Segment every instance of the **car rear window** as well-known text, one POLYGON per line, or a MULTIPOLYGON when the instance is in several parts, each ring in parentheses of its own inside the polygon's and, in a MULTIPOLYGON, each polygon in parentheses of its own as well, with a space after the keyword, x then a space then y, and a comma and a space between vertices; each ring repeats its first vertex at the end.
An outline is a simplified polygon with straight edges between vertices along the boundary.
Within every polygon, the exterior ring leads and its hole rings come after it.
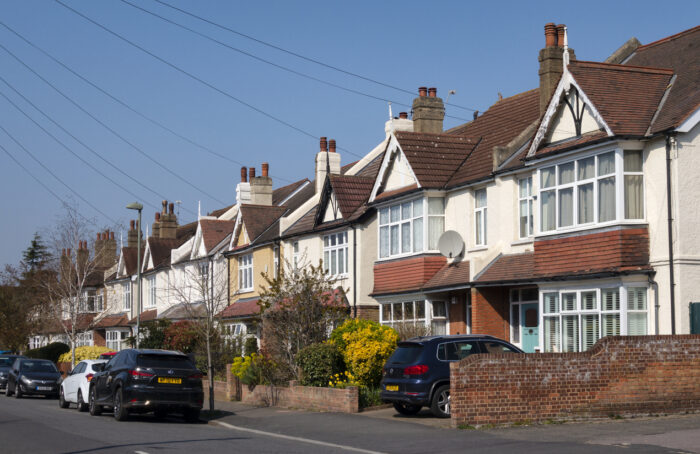
POLYGON ((396 350, 392 355, 389 360, 390 363, 395 364, 409 364, 415 362, 420 356, 423 350, 424 346, 420 344, 410 343, 406 343, 404 344, 400 344, 396 350))
POLYGON ((188 357, 184 356, 170 355, 144 354, 139 354, 137 360, 138 366, 148 368, 194 368, 193 364, 188 357))

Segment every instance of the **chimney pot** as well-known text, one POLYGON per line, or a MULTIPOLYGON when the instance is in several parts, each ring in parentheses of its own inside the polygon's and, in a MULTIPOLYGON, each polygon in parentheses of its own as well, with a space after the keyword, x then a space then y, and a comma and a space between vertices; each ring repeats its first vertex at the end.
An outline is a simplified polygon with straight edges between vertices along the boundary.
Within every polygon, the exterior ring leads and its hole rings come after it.
POLYGON ((110 240, 114 240, 114 232, 109 232, 110 236, 110 240))
POLYGON ((174 214, 174 203, 170 203, 169 206, 169 214, 174 214))
POLYGON ((130 230, 134 230, 135 228, 135 220, 130 220, 130 230))
POLYGON ((71 255, 71 249, 69 248, 67 249, 66 250, 66 254, 69 258, 71 255))
POLYGON ((334 139, 330 139, 332 140, 329 140, 329 152, 334 153, 336 152, 336 142, 334 139))
POLYGON ((408 116, 407 112, 400 112, 399 114, 399 118, 402 119, 407 119, 408 117, 408 116))
POLYGON ((155 214, 155 218, 156 222, 159 222, 161 217, 161 216, 160 212, 156 212, 155 214))
POLYGON ((102 239, 102 235, 101 237, 102 234, 98 232, 96 236, 96 240, 98 240, 98 241, 102 239))
POLYGON ((418 92, 419 90, 419 96, 422 97, 428 96, 427 95, 427 88, 425 87, 419 87, 418 92))
POLYGON ((548 23, 544 25, 545 35, 545 47, 553 47, 557 45, 557 26, 553 23, 548 23))
POLYGON ((254 167, 250 167, 249 170, 249 179, 250 179, 252 183, 252 181, 255 177, 255 169, 254 167))
POLYGON ((162 214, 166 214, 167 212, 167 200, 163 200, 162 203, 162 214))
POLYGON ((262 166, 262 176, 264 177, 268 177, 269 171, 269 163, 263 163, 262 166))
POLYGON ((321 137, 320 140, 320 151, 322 152, 326 152, 327 150, 327 137, 321 137))
POLYGON ((437 89, 438 88, 432 87, 428 89, 429 97, 433 97, 432 98, 436 97, 437 93, 437 89))
POLYGON ((559 47, 563 47, 564 45, 564 32, 565 26, 564 24, 560 24, 556 26, 557 38, 557 44, 555 44, 559 47))
POLYGON ((243 183, 247 182, 247 167, 243 166, 242 168, 241 166, 241 182, 243 183))

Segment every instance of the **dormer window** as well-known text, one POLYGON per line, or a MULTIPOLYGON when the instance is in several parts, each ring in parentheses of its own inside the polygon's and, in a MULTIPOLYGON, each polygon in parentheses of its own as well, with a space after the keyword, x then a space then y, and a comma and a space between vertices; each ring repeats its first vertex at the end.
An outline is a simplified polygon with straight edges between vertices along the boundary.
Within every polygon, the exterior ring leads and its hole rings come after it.
POLYGON ((347 232, 342 232, 323 236, 324 246, 324 255, 323 262, 324 270, 327 275, 341 277, 347 275, 348 271, 348 237, 347 232))
POLYGON ((444 231, 444 199, 436 197, 414 199, 379 209, 379 255, 380 259, 407 255, 428 250, 436 250, 439 237, 444 231))

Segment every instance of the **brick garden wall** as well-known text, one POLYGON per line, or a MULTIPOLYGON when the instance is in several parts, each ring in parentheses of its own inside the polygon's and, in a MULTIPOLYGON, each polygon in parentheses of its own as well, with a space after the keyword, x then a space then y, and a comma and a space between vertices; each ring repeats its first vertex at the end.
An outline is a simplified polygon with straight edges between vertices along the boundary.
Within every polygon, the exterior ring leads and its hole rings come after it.
POLYGON ((269 405, 279 407, 333 412, 354 413, 359 412, 359 403, 358 388, 354 387, 343 389, 299 386, 293 380, 288 387, 273 387, 259 385, 252 389, 242 385, 241 402, 253 405, 269 405))
POLYGON ((700 335, 682 335, 678 336, 639 336, 607 337, 598 341, 591 350, 581 353, 508 354, 473 355, 458 363, 451 364, 451 410, 453 428, 462 425, 506 424, 519 422, 606 417, 613 415, 630 415, 664 413, 678 413, 700 411, 700 335))

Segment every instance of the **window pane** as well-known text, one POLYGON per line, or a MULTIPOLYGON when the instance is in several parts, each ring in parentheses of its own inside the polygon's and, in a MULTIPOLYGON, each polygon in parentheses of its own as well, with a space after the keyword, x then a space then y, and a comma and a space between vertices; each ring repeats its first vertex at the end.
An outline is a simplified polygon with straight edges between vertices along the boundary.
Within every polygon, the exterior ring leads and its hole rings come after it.
POLYGON ((597 306, 596 293, 594 290, 589 292, 581 292, 581 298, 582 310, 597 310, 597 306))
POLYGON ((624 189, 625 211, 625 219, 643 219, 643 175, 624 175, 624 189))
POLYGON ((413 203, 413 216, 415 217, 419 217, 423 215, 423 199, 418 199, 420 200, 415 200, 413 203))
POLYGON ((424 321, 425 317, 425 302, 423 301, 415 301, 415 311, 416 315, 415 316, 417 320, 423 319, 424 321))
POLYGON ((511 320, 512 331, 513 335, 511 341, 514 343, 520 343, 520 305, 511 305, 511 313, 512 311, 511 320))
POLYGON ((576 304, 576 293, 562 293, 561 298, 562 296, 562 311, 573 311, 577 309, 576 304))
POLYGON ((443 319, 439 320, 433 320, 431 324, 431 327, 432 335, 445 335, 446 333, 446 321, 443 319))
POLYGON ((403 203, 401 206, 401 219, 403 220, 410 219, 411 217, 411 211, 412 203, 410 202, 406 202, 408 203, 403 203))
POLYGON ((561 352, 560 343, 560 334, 559 317, 544 317, 544 341, 545 345, 544 347, 546 352, 561 352))
POLYGON ((487 194, 486 189, 480 189, 482 190, 477 190, 475 193, 476 204, 476 208, 479 208, 487 206, 487 194))
POLYGON ((530 177, 519 180, 519 197, 522 198, 526 198, 530 196, 531 194, 531 177, 530 177))
POLYGON ((397 206, 392 206, 390 209, 390 218, 391 222, 397 222, 399 221, 400 213, 400 208, 397 204, 397 206))
POLYGON ((646 310, 647 308, 646 295, 647 297, 647 289, 644 287, 638 287, 636 288, 628 288, 628 310, 646 310))
POLYGON ((616 216, 615 209, 615 177, 611 177, 599 180, 598 196, 599 210, 599 222, 615 220, 616 216))
POLYGON ((594 221, 594 188, 593 183, 578 186, 578 223, 580 224, 589 223, 594 221))
POLYGON ((641 150, 624 150, 624 163, 623 168, 625 172, 642 172, 642 162, 643 162, 641 150))
POLYGON ((555 182, 555 176, 554 172, 555 168, 553 167, 541 170, 541 179, 540 188, 546 188, 554 186, 555 182))
POLYGON ((616 335, 620 334, 620 314, 602 314, 602 336, 616 335))
POLYGON ((345 252, 345 250, 346 249, 342 248, 338 250, 338 274, 342 274, 346 273, 345 262, 345 256, 344 258, 345 252))
POLYGON ((555 204, 556 199, 555 195, 555 191, 546 191, 541 193, 541 231, 548 231, 556 229, 555 219, 556 221, 555 215, 556 211, 555 204))
POLYGON ((405 302, 404 305, 404 316, 405 320, 410 321, 414 320, 414 311, 413 302, 405 302))
POLYGON ((475 244, 480 245, 485 243, 483 243, 482 220, 482 212, 478 210, 475 214, 475 244))
POLYGON ((444 216, 429 216, 429 250, 438 250, 438 241, 440 237, 444 231, 444 216))
POLYGON ((330 246, 335 246, 336 244, 336 235, 334 234, 332 235, 330 235, 330 246))
POLYGON ((529 200, 521 200, 519 203, 519 234, 521 238, 528 236, 529 232, 528 228, 530 220, 529 219, 529 210, 528 212, 529 204, 529 200))
POLYGON ((419 252, 423 250, 423 218, 418 218, 413 221, 413 252, 419 252))
POLYGON ((411 252, 411 235, 410 222, 401 224, 401 242, 402 246, 401 249, 402 253, 407 253, 411 252))
POLYGON ((487 234, 488 234, 487 210, 485 207, 483 210, 483 244, 487 244, 488 242, 487 234))
POLYGON ((324 270, 327 274, 328 273, 330 268, 330 264, 329 251, 325 251, 324 254, 324 270))
POLYGON ((566 184, 574 182, 574 162, 563 164, 558 166, 559 172, 559 184, 566 184))
POLYGON ((399 227, 398 225, 394 225, 390 227, 391 237, 391 253, 392 255, 400 253, 399 252, 399 227))
POLYGON ((402 303, 394 303, 393 305, 392 303, 393 311, 393 320, 396 321, 401 321, 403 320, 402 307, 402 303))
POLYGON ((428 201, 429 202, 428 207, 428 215, 444 215, 444 198, 429 198, 428 201))
POLYGON ((389 304, 383 304, 381 305, 382 313, 382 321, 386 322, 390 322, 391 320, 391 305, 389 304))
POLYGON ((559 311, 558 297, 558 293, 546 293, 543 295, 544 309, 544 313, 558 313, 559 311))
POLYGON ((577 180, 583 180, 595 177, 595 160, 594 156, 589 158, 578 160, 578 167, 577 180))
POLYGON ((389 212, 388 208, 384 208, 380 210, 380 221, 379 219, 380 225, 388 224, 389 220, 389 212))
POLYGON ((589 314, 587 315, 582 315, 582 349, 583 351, 587 350, 592 347, 599 338, 599 314, 589 314))
POLYGON ((534 233, 534 222, 533 217, 534 219, 533 212, 533 200, 531 199, 528 201, 529 205, 529 232, 530 234, 534 233))
POLYGON ((573 188, 568 188, 559 191, 559 226, 562 227, 571 226, 573 223, 573 188))
POLYGON ((529 288, 525 289, 521 289, 521 301, 537 301, 538 299, 538 289, 536 288, 529 288))
POLYGON ((390 243, 389 238, 389 227, 385 226, 380 228, 380 257, 388 257, 390 252, 389 247, 390 243))
POLYGON ((566 316, 562 316, 562 329, 563 333, 562 340, 562 350, 565 352, 574 352, 579 351, 578 317, 578 315, 568 315, 566 316))
POLYGON ((615 152, 610 152, 598 156, 598 176, 607 175, 615 172, 615 152))
POLYGON ((647 335, 647 315, 646 311, 641 313, 628 313, 628 335, 647 335))
POLYGON ((337 251, 332 249, 331 254, 331 259, 330 257, 331 265, 331 275, 336 275, 337 273, 337 256, 336 258, 337 251))
POLYGON ((602 306, 603 304, 602 311, 619 311, 620 307, 619 300, 619 289, 603 289, 601 292, 602 306))
POLYGON ((432 303, 433 313, 433 317, 445 317, 446 313, 445 302, 441 301, 433 301, 432 303))

